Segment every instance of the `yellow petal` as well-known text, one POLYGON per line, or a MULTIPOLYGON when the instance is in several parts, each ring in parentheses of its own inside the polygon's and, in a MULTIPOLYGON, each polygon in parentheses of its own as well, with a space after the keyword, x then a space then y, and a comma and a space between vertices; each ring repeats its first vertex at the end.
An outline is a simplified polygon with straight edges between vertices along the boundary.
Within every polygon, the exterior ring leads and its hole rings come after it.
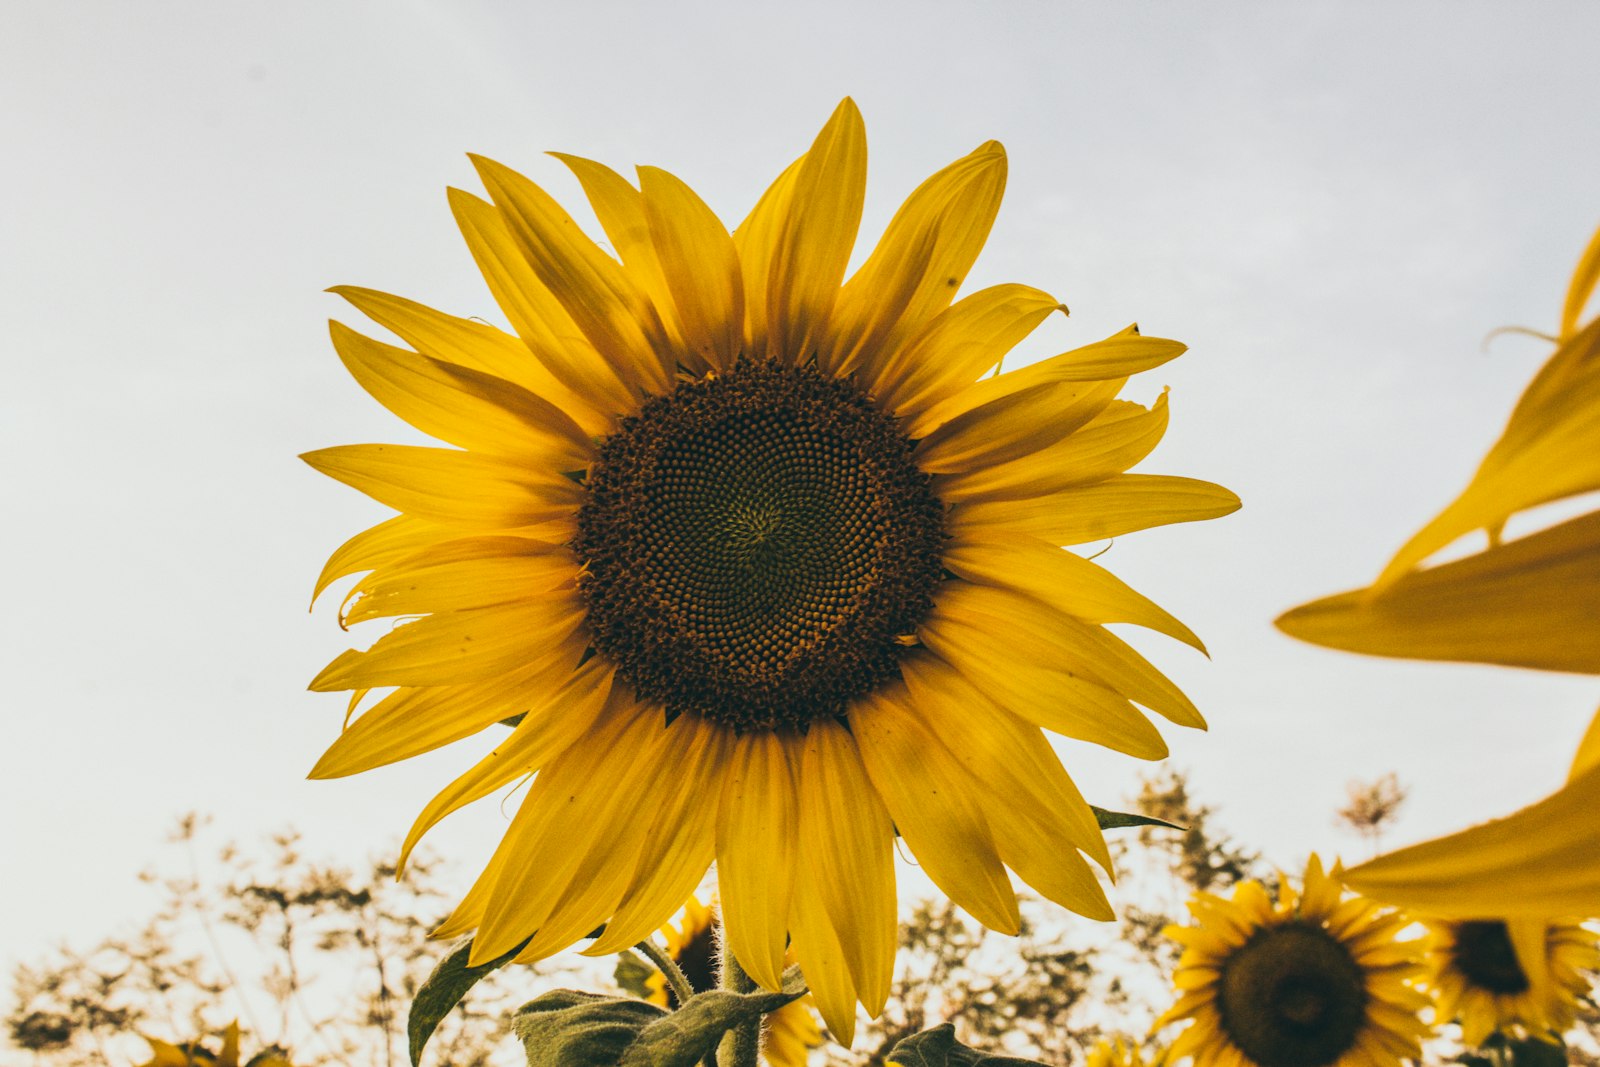
POLYGON ((560 687, 572 673, 588 642, 576 633, 539 655, 531 665, 474 684, 397 690, 377 703, 340 734, 307 776, 313 779, 338 778, 376 768, 439 748, 548 701, 548 693, 560 687))
POLYGON ((771 274, 780 231, 787 218, 796 182, 805 157, 802 156, 789 166, 764 193, 748 216, 732 234, 741 267, 745 305, 744 351, 753 357, 764 358, 770 355, 769 342, 772 315, 767 302, 768 279, 771 274))
POLYGON ((379 687, 452 685, 482 680, 527 661, 541 649, 562 639, 575 625, 573 608, 564 603, 519 602, 513 604, 431 615, 399 625, 378 640, 366 653, 346 653, 335 660, 312 681, 310 689, 320 692, 379 687))
POLYGON ((1052 667, 1060 652, 1054 645, 1031 635, 1019 635, 1003 619, 975 613, 943 614, 936 610, 918 632, 924 644, 941 658, 981 685, 995 702, 1038 727, 1144 759, 1154 760, 1166 757, 1168 748, 1155 727, 1122 695, 1098 683, 1052 667))
POLYGON ((485 907, 473 954, 492 959, 542 928, 580 879, 607 877, 595 890, 607 890, 620 867, 622 886, 631 875, 634 865, 617 859, 630 856, 627 845, 644 829, 634 804, 635 791, 617 783, 656 782, 661 776, 657 757, 663 748, 667 729, 659 710, 633 705, 614 690, 612 705, 586 735, 552 760, 536 777, 506 836, 515 843, 502 864, 485 907), (608 856, 612 863, 595 862, 608 856))
MULTIPOLYGON (((1085 624, 1036 600, 995 587, 949 581, 942 587, 932 616, 960 623, 970 616, 990 620, 990 627, 1000 627, 999 640, 1030 639, 1041 642, 1054 653, 1050 665, 1098 684, 1154 710, 1176 724, 1203 728, 1204 719, 1180 689, 1131 647, 1101 627, 1085 624)), ((1002 652, 997 659, 1007 660, 1002 652)))
POLYGON ((1600 766, 1600 711, 1591 721, 1574 757, 1568 776, 1569 781, 1596 766, 1600 766))
POLYGON ((828 319, 845 272, 861 218, 866 178, 866 140, 861 116, 853 101, 847 98, 841 102, 804 157, 796 176, 780 226, 766 284, 766 307, 769 318, 769 344, 776 358, 797 363, 812 354, 826 336, 828 319))
POLYGON ((563 387, 597 410, 618 415, 631 412, 636 405, 633 374, 598 351, 565 308, 529 264, 497 207, 461 190, 451 188, 448 194, 459 228, 493 296, 532 355, 563 387))
POLYGON ((1168 425, 1167 395, 1165 390, 1150 408, 1128 401, 1112 401, 1081 430, 1050 446, 1005 463, 934 477, 934 490, 942 499, 955 503, 982 500, 1011 500, 1051 495, 1069 487, 1093 483, 1122 473, 1145 458, 1160 441, 1168 425))
MULTIPOLYGON (((673 350, 683 352, 683 335, 674 315, 671 295, 650 233, 642 195, 624 177, 602 163, 563 153, 551 152, 553 156, 569 167, 579 181, 603 229, 629 273, 659 313, 673 350)), ((691 361, 693 370, 700 374, 707 368, 691 361)))
POLYGON ((798 792, 788 754, 789 742, 769 730, 748 734, 732 747, 722 792, 717 799, 716 842, 719 891, 728 946, 747 973, 763 987, 775 991, 780 985, 794 879, 795 850, 798 837, 798 792))
POLYGON ((944 566, 967 581, 998 586, 1042 600, 1053 607, 1088 623, 1131 623, 1159 632, 1205 652, 1204 644, 1187 626, 1092 561, 1033 537, 994 530, 981 533, 956 533, 949 541, 944 555, 944 566))
POLYGON ((1508 517, 1523 509, 1600 489, 1600 323, 1599 319, 1561 344, 1524 391, 1502 435, 1488 453, 1465 491, 1400 549, 1374 585, 1379 588, 1387 586, 1441 548, 1474 529, 1484 528, 1496 534, 1508 517))
MULTIPOLYGON (((522 537, 488 536, 447 540, 371 573, 353 588, 349 597, 356 598, 341 619, 346 626, 374 618, 479 608, 548 597, 550 591, 572 582, 580 565, 564 547, 522 537)), ((574 619, 582 619, 584 612, 581 602, 569 601, 574 619)))
POLYGON ((1121 474, 1093 484, 1070 487, 1051 494, 1017 500, 975 501, 951 508, 946 525, 953 535, 963 531, 1001 530, 1030 535, 1055 545, 1083 544, 1167 524, 1208 520, 1232 513, 1242 506, 1236 494, 1220 486, 1194 479, 1161 475, 1121 474))
POLYGON ((846 961, 846 954, 825 913, 817 884, 817 873, 809 863, 799 868, 793 899, 792 928, 794 950, 817 1007, 834 1040, 847 1047, 852 1045, 856 1022, 857 992, 846 961))
POLYGON ((641 166, 639 173, 649 231, 683 330, 686 345, 715 370, 730 370, 743 347, 744 295, 740 264, 730 233, 692 189, 667 171, 641 166))
MULTIPOLYGON (((1076 850, 1082 850, 1109 871, 1112 865, 1099 823, 1041 732, 995 704, 972 680, 935 656, 918 651, 901 661, 905 681, 918 706, 926 709, 933 727, 949 749, 988 790, 980 794, 996 835, 1010 832, 1004 825, 1018 820, 1019 833, 1035 833, 1062 855, 1063 870, 1044 880, 1055 886, 1078 877, 1076 850)), ((1083 896, 1057 901, 1083 914, 1104 917, 1110 914, 1104 895, 1090 874, 1083 896)), ((1043 888, 1008 858, 1005 862, 1037 888, 1043 888)))
POLYGON ((869 1015, 877 1016, 886 1001, 892 979, 897 930, 896 902, 892 858, 893 824, 865 772, 854 740, 848 731, 829 719, 813 724, 801 743, 799 835, 806 862, 829 874, 818 880, 817 891, 831 927, 838 937, 855 988, 869 1015))
POLYGON ((1393 657, 1468 661, 1584 673, 1600 673, 1600 627, 1595 624, 1595 606, 1600 600, 1600 513, 1592 513, 1466 558, 1405 575, 1376 595, 1367 590, 1344 593, 1295 608, 1276 620, 1280 630, 1303 640, 1349 651, 1393 657))
POLYGON ((861 366, 867 379, 875 378, 901 345, 952 302, 989 234, 1003 194, 1007 170, 1005 151, 997 141, 990 141, 925 180, 899 207, 872 253, 841 290, 835 310, 829 367, 840 374, 861 366))
POLYGON ((522 721, 497 747, 433 798, 419 814, 402 845, 399 864, 403 867, 411 851, 427 831, 449 814, 524 775, 533 773, 596 730, 611 695, 614 671, 596 658, 574 671, 567 683, 556 689, 541 691, 544 699, 531 705, 522 721))
POLYGON ((548 401, 507 380, 372 340, 336 322, 329 322, 333 343, 344 365, 363 388, 388 409, 423 432, 466 449, 518 456, 527 462, 548 463, 560 470, 585 466, 594 453, 591 441, 574 421, 548 401))
POLYGON ((922 440, 914 453, 918 468, 929 474, 956 473, 995 466, 1040 452, 1071 435, 1104 411, 1119 392, 1126 379, 1089 383, 1067 382, 1048 383, 1007 395, 947 421, 922 440))
POLYGON ((1553 915, 1590 915, 1600 909, 1600 818, 1600 765, 1576 777, 1555 794, 1508 817, 1378 857, 1345 872, 1345 881, 1354 889, 1373 898, 1449 919, 1500 918, 1547 918, 1553 915))
POLYGON ((1600 230, 1597 230, 1581 257, 1570 283, 1565 299, 1561 318, 1560 335, 1564 339, 1576 333, 1582 311, 1600 283, 1600 230))
POLYGON ((916 413, 966 386, 999 361, 1053 312, 1066 309, 1050 294, 1025 285, 1003 284, 976 291, 935 316, 887 362, 877 381, 865 383, 883 406, 898 416, 914 419, 916 413))
POLYGON ((407 557, 448 536, 448 532, 435 525, 409 515, 399 515, 355 535, 334 552, 320 572, 313 591, 313 603, 329 585, 341 578, 357 572, 372 570, 407 557))
MULTIPOLYGON (((561 384, 533 354, 525 342, 484 323, 446 314, 397 296, 358 287, 336 286, 327 291, 340 295, 369 318, 388 329, 419 352, 437 360, 481 371, 518 384, 567 412, 591 435, 609 433, 610 416, 596 409, 591 402, 561 384)), ((491 205, 476 201, 503 235, 503 228, 491 205)))
POLYGON ((907 425, 907 434, 914 439, 924 437, 946 422, 974 409, 1020 392, 1053 383, 1122 380, 1136 373, 1162 365, 1186 351, 1186 346, 1177 341, 1140 335, 1135 324, 1104 340, 979 381, 916 415, 907 425))
POLYGON ((495 529, 507 529, 562 520, 574 515, 585 496, 582 487, 557 473, 540 471, 506 459, 453 450, 399 445, 344 445, 306 453, 300 457, 313 468, 397 510, 437 523, 495 529))
POLYGON ((884 689, 851 708, 849 720, 871 782, 886 804, 892 820, 924 871, 954 901, 991 929, 1015 935, 1021 927, 1016 898, 975 793, 980 787, 923 718, 908 706, 909 698, 902 685, 884 689))
POLYGON ((667 745, 662 766, 671 772, 661 774, 663 789, 653 808, 640 813, 649 823, 632 882, 624 893, 621 907, 608 922, 605 933, 583 952, 588 955, 605 955, 637 943, 665 922, 696 889, 714 857, 717 805, 707 801, 722 789, 732 736, 726 729, 694 715, 683 715, 667 729, 667 745))

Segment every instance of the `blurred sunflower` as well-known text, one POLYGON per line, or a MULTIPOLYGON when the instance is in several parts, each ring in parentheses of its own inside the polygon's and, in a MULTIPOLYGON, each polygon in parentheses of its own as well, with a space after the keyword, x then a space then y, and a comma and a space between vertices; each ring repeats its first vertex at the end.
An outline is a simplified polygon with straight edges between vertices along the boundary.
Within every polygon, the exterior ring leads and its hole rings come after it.
MULTIPOLYGON (((667 944, 667 953, 679 966, 695 993, 718 988, 716 941, 721 925, 713 908, 700 903, 697 897, 690 896, 678 924, 668 923, 660 931, 667 944)), ((807 996, 763 1017, 762 1060, 771 1067, 805 1067, 809 1049, 822 1044, 822 1035, 811 1013, 811 998, 807 996)), ((674 1009, 678 1000, 660 972, 654 972, 646 980, 651 1002, 674 1009)))
POLYGON ((1188 904, 1197 926, 1167 928, 1166 934, 1185 945, 1174 978, 1180 998, 1157 1023, 1157 1028, 1186 1019, 1193 1021, 1169 1047, 1174 1060, 1192 1054, 1196 1066, 1254 1064, 1263 1067, 1398 1067, 1402 1060, 1420 1058, 1420 1039, 1428 1030, 1417 1014, 1428 1000, 1406 982, 1420 973, 1420 941, 1396 939, 1411 919, 1360 897, 1343 898, 1338 880, 1327 875, 1315 854, 1306 868, 1303 893, 1297 895, 1284 877, 1276 907, 1261 882, 1241 881, 1230 900, 1198 892, 1188 904))
POLYGON ((1520 920, 1515 925, 1496 920, 1423 920, 1430 930, 1427 984, 1434 996, 1438 1022, 1460 1021, 1463 1043, 1476 1048, 1496 1032, 1512 1038, 1551 1038, 1573 1026, 1579 999, 1589 990, 1591 971, 1600 966, 1599 936, 1579 923, 1520 920), (1532 973, 1521 964, 1514 940, 1533 946, 1520 953, 1537 961, 1532 973))
MULTIPOLYGON (((225 1030, 221 1049, 215 1054, 198 1042, 175 1045, 152 1038, 144 1038, 152 1050, 152 1058, 138 1067, 240 1067, 239 1029, 236 1021, 225 1030)), ((293 1067, 278 1050, 269 1049, 261 1052, 246 1062, 245 1067, 293 1067)))
POLYGON ((1007 866, 1046 897, 1091 917, 1111 914, 1088 860, 1110 863, 1096 820, 1054 755, 1040 727, 1151 759, 1168 749, 1136 703, 1184 726, 1204 721, 1180 690, 1101 623, 1135 622, 1201 648, 1188 628, 1091 562, 1057 547, 1234 511, 1231 492, 1191 479, 1124 473, 1154 449, 1168 423, 1165 395, 1148 407, 1115 398, 1128 376, 1174 359, 1185 346, 1129 330, 1016 371, 982 377, 1062 304, 1037 288, 998 284, 952 303, 993 222, 1006 176, 1005 152, 993 141, 935 174, 910 195, 860 269, 844 280, 863 204, 866 148, 860 114, 848 99, 732 235, 685 183, 643 166, 637 188, 601 164, 565 155, 620 259, 605 254, 538 185, 495 162, 474 158, 491 202, 452 189, 456 220, 516 336, 368 289, 335 290, 413 348, 392 347, 334 323, 333 343, 356 380, 395 413, 458 449, 356 444, 307 454, 310 465, 402 512, 337 549, 317 585, 363 570, 340 621, 409 617, 365 651, 344 652, 311 683, 318 691, 392 689, 343 732, 311 774, 348 775, 421 753, 520 715, 513 733, 423 809, 403 849, 450 812, 530 774, 533 782, 492 860, 438 936, 477 930, 472 959, 545 957, 606 923, 590 953, 611 953, 648 935, 677 909, 716 859, 728 947, 752 979, 775 990, 790 936, 829 1029, 848 1045, 858 1000, 876 1015, 888 995, 897 935, 891 846, 896 828, 942 890, 991 928, 1015 933, 1019 916, 1007 866))
MULTIPOLYGON (((1334 648, 1397 657, 1467 661, 1600 675, 1600 511, 1591 511, 1508 543, 1499 536, 1507 520, 1523 510, 1600 489, 1600 316, 1581 321, 1600 280, 1600 237, 1597 230, 1580 258, 1564 299, 1555 351, 1524 390, 1505 429, 1462 494, 1402 547, 1372 586, 1296 607, 1276 621, 1289 635, 1334 648), (1417 566, 1460 537, 1480 528, 1488 533, 1488 547, 1474 555, 1419 570, 1417 566)), ((1545 919, 1551 915, 1600 915, 1600 744, 1599 714, 1579 747, 1564 789, 1506 818, 1378 857, 1345 873, 1349 885, 1376 898, 1452 919, 1545 919)))
POLYGON ((1120 1040, 1115 1041, 1101 1040, 1088 1054, 1086 1067, 1167 1067, 1169 1058, 1165 1050, 1149 1052, 1136 1043, 1126 1044, 1120 1040))

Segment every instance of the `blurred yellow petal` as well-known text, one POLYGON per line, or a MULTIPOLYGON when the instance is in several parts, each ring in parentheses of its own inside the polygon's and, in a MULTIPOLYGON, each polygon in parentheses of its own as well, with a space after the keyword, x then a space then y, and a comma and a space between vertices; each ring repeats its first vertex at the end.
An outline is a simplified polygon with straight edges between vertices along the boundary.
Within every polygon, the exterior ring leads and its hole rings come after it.
POLYGON ((1444 918, 1545 918, 1558 915, 1592 915, 1600 912, 1600 797, 1600 765, 1577 776, 1555 794, 1508 817, 1377 857, 1345 872, 1346 884, 1369 896, 1444 918))
POLYGON ((1329 597, 1291 610, 1276 621, 1281 630, 1304 641, 1355 652, 1405 658, 1471 661, 1562 671, 1600 673, 1600 634, 1596 605, 1600 603, 1600 514, 1595 512, 1466 558, 1407 574, 1380 592, 1360 590, 1329 597))

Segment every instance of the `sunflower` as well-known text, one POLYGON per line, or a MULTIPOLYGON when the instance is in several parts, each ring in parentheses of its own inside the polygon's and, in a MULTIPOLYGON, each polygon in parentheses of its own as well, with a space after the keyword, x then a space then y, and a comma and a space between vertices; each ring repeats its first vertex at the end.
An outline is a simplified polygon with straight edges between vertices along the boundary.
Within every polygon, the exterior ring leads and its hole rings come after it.
POLYGON ((935 174, 910 195, 863 266, 845 281, 865 191, 865 141, 860 115, 848 99, 732 234, 680 179, 642 166, 637 188, 601 164, 565 155, 618 257, 602 252, 535 183, 497 163, 473 157, 490 199, 451 189, 450 200, 469 248, 515 333, 367 289, 335 290, 411 347, 392 346, 333 323, 333 345, 358 383, 398 415, 455 448, 355 444, 308 453, 309 464, 400 512, 337 549, 317 585, 361 571, 340 622, 409 617, 365 650, 342 653, 311 684, 313 690, 386 691, 330 746, 311 776, 343 776, 406 758, 515 718, 514 731, 424 808, 402 849, 455 809, 532 774, 532 784, 487 868, 437 935, 476 931, 472 960, 546 957, 606 924, 588 952, 610 953, 644 938, 678 909, 716 859, 728 949, 757 984, 776 989, 790 938, 831 1031, 848 1045, 858 1001, 876 1015, 888 995, 896 943, 894 832, 950 897, 992 928, 1015 933, 1020 920, 1007 866, 1048 898, 1092 917, 1111 913, 1089 861, 1110 862, 1094 816, 1056 758, 1041 728, 1152 759, 1168 749, 1136 703, 1180 725, 1204 725, 1181 690, 1101 624, 1133 622, 1201 647, 1178 620, 1066 546, 1235 510, 1231 492, 1193 479, 1127 473, 1164 435, 1169 408, 1116 399, 1128 375, 1172 360, 1185 346, 1129 330, 1011 372, 991 374, 1009 350, 1063 306, 1038 288, 996 284, 952 302, 989 231, 1004 186, 1006 155, 993 141, 935 174))
POLYGON ((1420 1058, 1420 1039, 1428 1030, 1417 1015, 1428 1001, 1406 981, 1420 972, 1420 942, 1395 937, 1412 920, 1360 897, 1343 898, 1338 880, 1327 875, 1315 854, 1306 867, 1303 893, 1298 895, 1283 878, 1275 906, 1261 882, 1239 882, 1230 901, 1201 891, 1188 904, 1197 926, 1167 928, 1166 933, 1186 946, 1173 979, 1181 996, 1156 1025, 1193 1020, 1171 1045, 1171 1057, 1194 1056, 1196 1066, 1248 1063, 1264 1067, 1397 1067, 1404 1058, 1420 1058))
MULTIPOLYGON (((667 954, 677 963, 695 992, 701 992, 718 987, 716 943, 721 924, 713 907, 703 905, 695 895, 685 903, 679 924, 667 923, 660 931, 667 944, 667 954)), ((812 1016, 809 997, 803 997, 762 1018, 762 1060, 771 1067, 805 1067, 809 1049, 822 1043, 821 1033, 812 1016)), ((651 1001, 665 1007, 676 1007, 677 999, 664 977, 658 971, 646 979, 651 1001)))
MULTIPOLYGON (((215 1054, 198 1042, 175 1045, 153 1038, 144 1038, 151 1048, 152 1058, 140 1067, 240 1067, 239 1026, 235 1021, 224 1031, 221 1050, 215 1054)), ((247 1062, 246 1067, 292 1067, 289 1061, 276 1051, 270 1049, 259 1053, 247 1062)))
POLYGON ((1165 1050, 1150 1052, 1136 1043, 1126 1044, 1122 1041, 1101 1040, 1088 1054, 1086 1067, 1167 1067, 1169 1058, 1165 1050))
POLYGON ((1434 995, 1438 1021, 1459 1020, 1465 1045, 1477 1047, 1497 1031, 1513 1038, 1548 1038, 1572 1027, 1579 1000, 1589 989, 1589 972, 1600 966, 1599 936, 1580 923, 1521 920, 1513 925, 1500 920, 1423 920, 1430 930, 1427 985, 1434 995), (1540 966, 1532 975, 1519 961, 1519 955, 1534 958, 1540 966), (1532 944, 1519 953, 1513 940, 1532 944))
MULTIPOLYGON (((1292 636, 1330 647, 1384 656, 1477 662, 1600 675, 1600 630, 1593 605, 1600 602, 1600 511, 1593 510, 1510 542, 1500 539, 1505 522, 1523 510, 1600 489, 1600 316, 1582 321, 1600 279, 1600 237, 1597 230, 1579 260, 1564 298, 1554 352, 1525 389, 1505 429, 1464 491, 1400 549, 1372 586, 1303 605, 1278 618, 1277 625, 1292 636), (1418 566, 1462 536, 1480 528, 1489 536, 1485 550, 1424 569, 1418 566)), ((1374 897, 1451 919, 1531 919, 1600 913, 1600 763, 1600 720, 1598 713, 1576 755, 1564 789, 1511 816, 1376 858, 1347 872, 1347 884, 1374 897)))

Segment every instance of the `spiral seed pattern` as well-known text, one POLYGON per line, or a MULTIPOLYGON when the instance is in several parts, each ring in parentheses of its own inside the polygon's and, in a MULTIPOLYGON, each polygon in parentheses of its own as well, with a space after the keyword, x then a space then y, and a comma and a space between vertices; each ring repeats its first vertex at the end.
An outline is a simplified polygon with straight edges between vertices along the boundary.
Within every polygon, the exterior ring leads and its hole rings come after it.
POLYGON ((724 376, 683 383, 670 394, 650 400, 603 442, 588 480, 589 498, 580 511, 574 548, 586 566, 580 581, 596 650, 612 659, 640 697, 663 703, 669 715, 697 713, 740 730, 796 728, 843 713, 846 703, 894 675, 905 641, 927 613, 942 572, 943 510, 893 421, 849 383, 825 378, 809 368, 745 363, 724 376))

